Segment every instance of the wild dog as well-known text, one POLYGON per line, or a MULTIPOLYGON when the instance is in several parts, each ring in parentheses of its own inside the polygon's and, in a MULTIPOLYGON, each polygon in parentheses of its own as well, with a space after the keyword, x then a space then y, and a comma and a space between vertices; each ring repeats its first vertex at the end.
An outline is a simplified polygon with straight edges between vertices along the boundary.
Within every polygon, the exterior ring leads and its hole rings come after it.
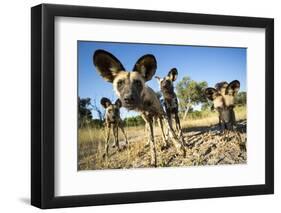
POLYGON ((125 138, 126 145, 128 146, 128 142, 127 137, 124 130, 124 123, 121 118, 120 115, 120 109, 122 105, 120 99, 117 99, 114 104, 107 98, 103 97, 100 102, 101 104, 105 109, 105 126, 107 130, 106 133, 105 153, 105 156, 108 157, 109 142, 111 130, 111 128, 113 133, 114 139, 114 147, 117 147, 119 152, 121 150, 119 142, 118 134, 118 130, 120 127, 120 129, 123 134, 125 138))
POLYGON ((182 131, 179 117, 178 112, 178 101, 177 96, 174 90, 174 87, 173 82, 177 80, 178 72, 176 68, 172 68, 164 78, 158 77, 160 76, 155 76, 156 80, 157 79, 160 86, 161 93, 163 94, 164 104, 164 108, 167 115, 167 117, 171 127, 173 127, 172 122, 174 118, 175 121, 175 126, 179 136, 183 139, 182 131))
MULTIPOLYGON (((123 106, 129 110, 140 112, 146 124, 148 139, 150 144, 151 162, 154 166, 157 166, 157 159, 156 146, 154 137, 153 122, 154 119, 158 120, 159 125, 161 129, 162 136, 165 147, 167 144, 167 140, 164 133, 163 126, 163 119, 165 122, 165 113, 155 92, 151 88, 146 85, 147 81, 151 80, 155 73, 157 68, 157 63, 155 57, 150 54, 145 55, 139 58, 135 64, 131 72, 130 71, 126 71, 121 62, 109 52, 102 50, 96 50, 93 56, 93 62, 98 73, 107 81, 113 84, 114 91, 121 101, 123 106)), ((185 155, 185 150, 182 143, 179 143, 175 132, 171 131, 173 135, 172 139, 176 147, 185 155)))
POLYGON ((228 84, 227 82, 221 82, 216 84, 214 88, 206 88, 205 91, 205 97, 213 102, 213 107, 218 111, 219 115, 219 124, 221 128, 221 131, 225 130, 233 130, 233 126, 234 126, 236 121, 235 116, 234 108, 235 106, 234 99, 238 92, 240 88, 240 83, 238 80, 234 80, 228 84))

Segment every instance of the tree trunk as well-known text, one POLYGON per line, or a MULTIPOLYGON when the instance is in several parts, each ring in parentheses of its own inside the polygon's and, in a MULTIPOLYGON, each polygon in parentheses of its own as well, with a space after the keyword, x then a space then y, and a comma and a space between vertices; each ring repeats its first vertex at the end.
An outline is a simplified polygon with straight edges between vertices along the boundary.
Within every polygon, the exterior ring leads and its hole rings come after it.
POLYGON ((185 110, 184 117, 183 115, 183 120, 185 120, 187 116, 187 114, 189 110, 189 106, 187 106, 185 110))

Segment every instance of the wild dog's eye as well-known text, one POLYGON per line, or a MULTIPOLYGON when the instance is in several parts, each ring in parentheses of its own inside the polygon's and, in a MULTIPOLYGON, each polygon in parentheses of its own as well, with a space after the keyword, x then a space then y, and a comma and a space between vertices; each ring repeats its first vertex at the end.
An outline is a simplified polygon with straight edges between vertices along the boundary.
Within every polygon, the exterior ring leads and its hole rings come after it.
POLYGON ((142 89, 142 82, 139 80, 134 80, 134 82, 133 82, 135 86, 139 89, 142 89))
POLYGON ((110 113, 113 111, 110 109, 107 111, 110 113))
POLYGON ((117 87, 120 88, 124 85, 125 81, 123 80, 119 80, 117 83, 117 87))

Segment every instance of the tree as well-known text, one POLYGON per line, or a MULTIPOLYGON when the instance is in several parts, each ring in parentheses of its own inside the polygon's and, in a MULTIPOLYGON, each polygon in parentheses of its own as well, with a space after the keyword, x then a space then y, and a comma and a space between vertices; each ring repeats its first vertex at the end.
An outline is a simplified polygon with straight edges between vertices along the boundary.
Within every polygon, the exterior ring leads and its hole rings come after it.
POLYGON ((240 91, 237 95, 236 97, 235 95, 235 104, 240 105, 246 105, 247 99, 247 93, 243 91, 241 93, 240 91))
POLYGON ((93 100, 93 104, 90 105, 94 108, 92 109, 95 110, 97 112, 99 120, 102 121, 104 117, 104 113, 102 111, 97 105, 95 100, 93 100))
POLYGON ((197 82, 193 80, 189 79, 191 78, 187 76, 185 76, 181 81, 177 83, 176 88, 177 94, 179 101, 179 105, 180 111, 184 112, 183 120, 184 119, 185 119, 190 108, 198 104, 204 102, 202 103, 208 102, 203 94, 203 89, 208 86, 207 82, 205 81, 197 82))
POLYGON ((125 118, 124 121, 127 127, 128 126, 135 126, 144 125, 145 123, 145 122, 141 116, 139 114, 138 116, 134 116, 125 118))
POLYGON ((211 101, 207 101, 203 103, 202 103, 201 107, 201 111, 212 110, 213 108, 213 103, 211 101))
POLYGON ((86 124, 91 122, 92 118, 91 108, 89 108, 91 105, 91 99, 89 98, 82 98, 78 97, 78 108, 79 106, 78 112, 79 110, 78 117, 79 127, 83 127, 86 124))

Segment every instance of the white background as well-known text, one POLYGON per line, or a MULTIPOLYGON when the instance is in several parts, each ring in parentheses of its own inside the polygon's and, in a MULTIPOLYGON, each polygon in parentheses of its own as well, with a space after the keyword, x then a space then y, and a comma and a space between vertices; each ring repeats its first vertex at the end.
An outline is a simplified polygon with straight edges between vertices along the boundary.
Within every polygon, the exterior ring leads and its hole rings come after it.
MULTIPOLYGON (((15 211, 26 212, 35 212, 40 211, 33 207, 29 206, 30 188, 30 7, 42 2, 29 0, 31 1, 3 1, 1 5, 1 41, 1 76, 0 80, 1 98, 0 112, 1 124, 1 151, 0 155, 1 163, 0 190, 1 212, 11 212, 15 211)), ((280 207, 281 189, 281 171, 280 167, 281 155, 278 156, 281 146, 277 143, 281 139, 280 135, 275 135, 275 173, 275 195, 212 199, 196 200, 124 205, 51 210, 58 212, 91 212, 95 211, 104 212, 141 212, 145 211, 168 212, 174 211, 205 212, 238 212, 245 211, 275 212, 280 207)), ((45 0, 46 3, 52 3, 75 4, 99 6, 178 11, 204 13, 233 15, 256 16, 275 17, 275 58, 279 59, 281 48, 280 42, 281 32, 281 27, 280 22, 281 18, 279 1, 247 1, 243 0, 227 1, 222 0, 202 1, 182 1, 176 0, 164 2, 165 1, 132 1, 128 0, 118 1, 110 0, 104 1, 84 0, 76 1, 72 0, 50 1, 45 0)), ((279 72, 275 72, 275 80, 276 84, 275 89, 275 109, 281 109, 280 94, 281 86, 280 86, 281 77, 279 72)), ((280 111, 275 111, 275 131, 279 132, 281 123, 280 116, 280 111)), ((280 62, 276 59, 275 66, 275 70, 278 71, 281 67, 280 62)))
POLYGON ((68 195, 91 194, 156 190, 162 190, 188 188, 196 188, 261 184, 265 184, 264 161, 264 141, 259 139, 265 137, 265 127, 264 123, 265 111, 265 85, 264 81, 265 77, 265 30, 261 29, 211 26, 207 28, 203 26, 191 25, 138 22, 103 20, 58 17, 56 21, 55 30, 56 34, 55 39, 56 56, 55 61, 56 114, 55 159, 55 195, 60 196, 68 195), (77 63, 77 40, 85 40, 146 43, 179 44, 218 46, 247 47, 247 107, 251 110, 247 110, 247 164, 227 166, 208 166, 180 168, 150 169, 117 170, 77 172, 77 63))

